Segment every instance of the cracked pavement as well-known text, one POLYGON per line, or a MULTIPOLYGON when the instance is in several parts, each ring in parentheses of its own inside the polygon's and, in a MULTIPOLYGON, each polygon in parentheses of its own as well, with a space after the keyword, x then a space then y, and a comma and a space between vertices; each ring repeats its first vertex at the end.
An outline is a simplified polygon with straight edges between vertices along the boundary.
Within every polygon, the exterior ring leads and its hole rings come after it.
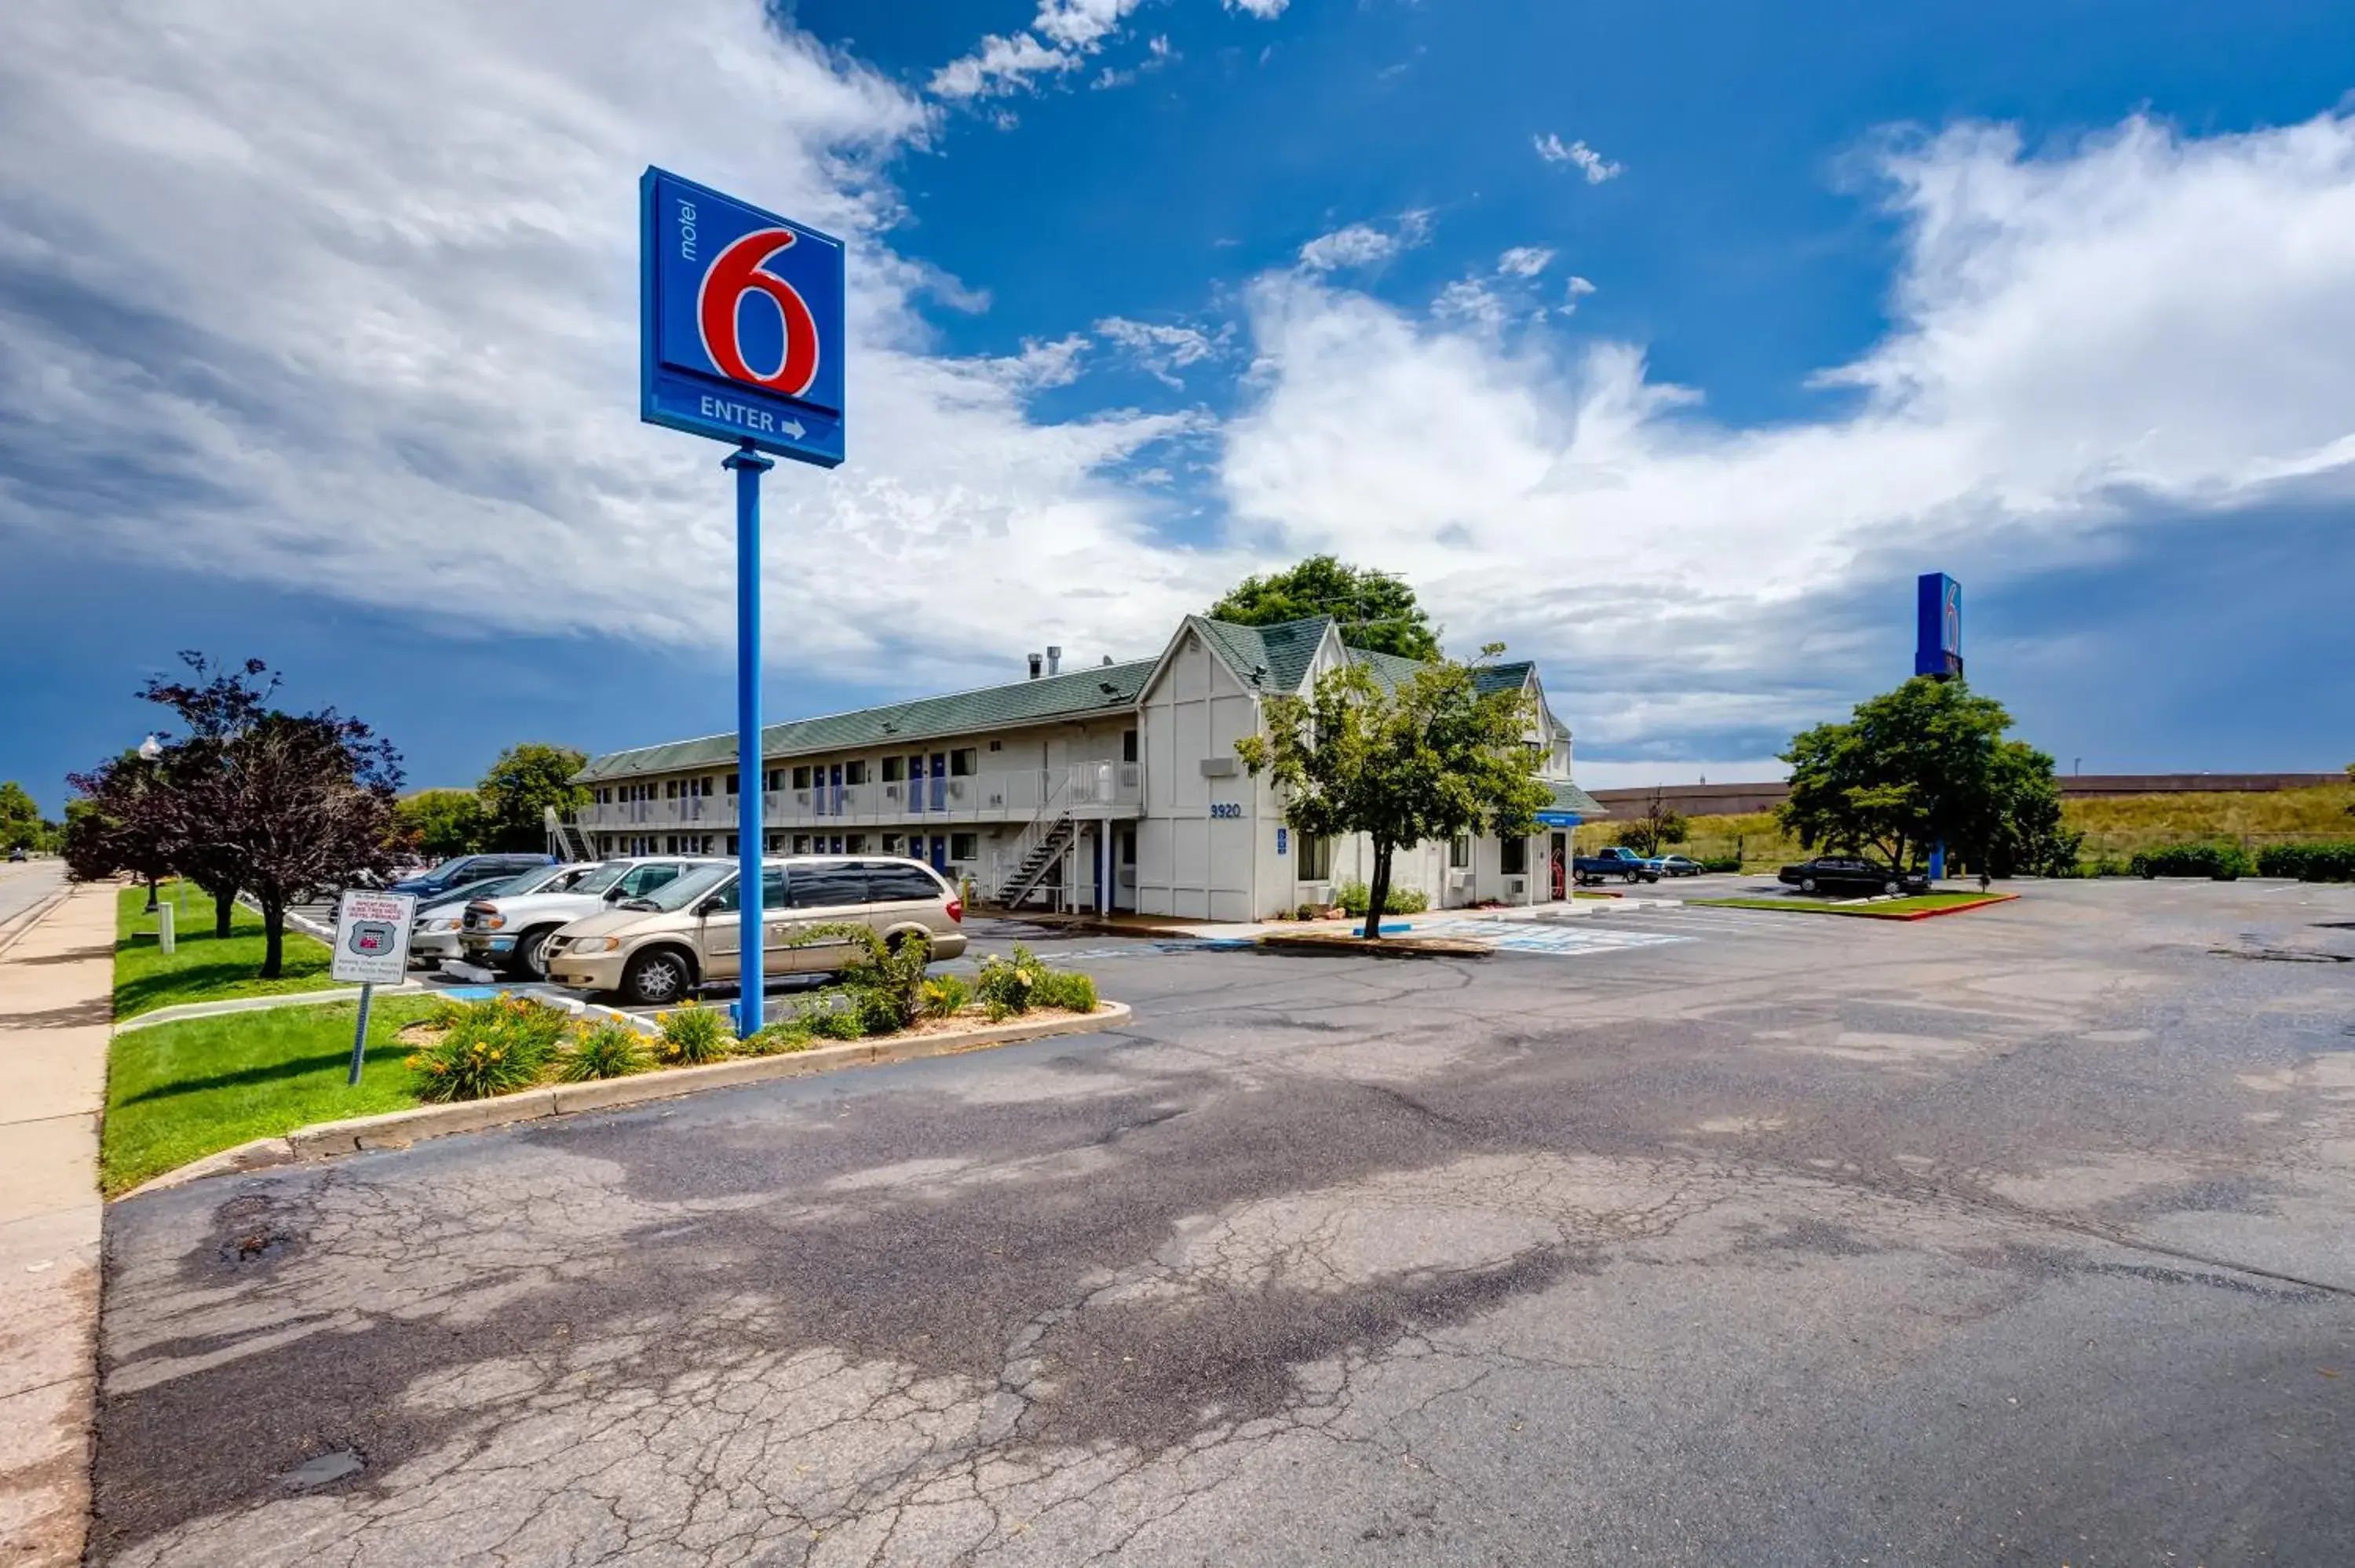
POLYGON ((1699 910, 1614 910, 1596 917, 1694 939, 1612 950, 1425 963, 1152 948, 1087 966, 1137 1013, 1131 1030, 753 1088, 160 1192, 111 1213, 93 1561, 125 1565, 1389 1563, 2355 1562, 2355 966, 2275 959, 2354 950, 2355 890, 2169 883, 2043 885, 1999 910, 1917 926, 1699 910))

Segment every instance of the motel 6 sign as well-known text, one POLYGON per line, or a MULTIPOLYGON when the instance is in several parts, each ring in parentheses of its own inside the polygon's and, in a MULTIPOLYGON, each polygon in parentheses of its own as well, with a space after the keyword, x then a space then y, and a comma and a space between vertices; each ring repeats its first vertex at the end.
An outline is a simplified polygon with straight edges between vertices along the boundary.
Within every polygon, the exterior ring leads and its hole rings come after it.
POLYGON ((829 468, 844 461, 844 246, 840 240, 652 166, 642 176, 642 419, 829 468))

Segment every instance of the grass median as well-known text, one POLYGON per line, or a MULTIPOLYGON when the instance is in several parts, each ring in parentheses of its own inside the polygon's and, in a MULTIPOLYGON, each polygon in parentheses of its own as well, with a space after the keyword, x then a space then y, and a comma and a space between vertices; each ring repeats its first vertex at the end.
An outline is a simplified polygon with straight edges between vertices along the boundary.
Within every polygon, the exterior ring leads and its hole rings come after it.
POLYGON ((1879 918, 1895 918, 1922 914, 1955 911, 2010 901, 2018 895, 1940 892, 1869 902, 1838 903, 1803 897, 1732 897, 1686 900, 1689 906, 1727 907, 1879 918))
POLYGON ((400 1027, 432 1015, 435 998, 381 997, 373 1004, 362 1084, 346 1084, 357 1012, 357 1001, 293 1006, 162 1023, 115 1036, 112 1045, 101 1160, 102 1188, 111 1197, 185 1162, 255 1139, 276 1136, 313 1123, 406 1108, 418 1103, 414 1076, 403 1064, 409 1048, 396 1038, 400 1027))
POLYGON ((237 906, 228 938, 215 937, 216 902, 196 886, 166 882, 160 892, 177 909, 176 952, 165 955, 157 943, 157 916, 144 912, 147 895, 144 886, 125 887, 118 895, 113 1004, 117 1022, 168 1005, 331 989, 336 984, 329 976, 330 953, 325 945, 291 928, 285 933, 281 977, 258 980, 266 945, 261 915, 237 906))

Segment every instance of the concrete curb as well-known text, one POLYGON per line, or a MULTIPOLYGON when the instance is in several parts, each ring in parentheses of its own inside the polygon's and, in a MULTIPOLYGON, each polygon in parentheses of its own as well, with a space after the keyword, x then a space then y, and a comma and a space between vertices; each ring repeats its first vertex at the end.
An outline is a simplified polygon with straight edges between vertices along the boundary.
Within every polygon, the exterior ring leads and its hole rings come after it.
POLYGON ((113 1200, 119 1202, 197 1181, 370 1150, 403 1149, 421 1139, 655 1102, 707 1090, 805 1076, 847 1068, 964 1053, 1057 1035, 1099 1033, 1125 1026, 1134 1015, 1128 1004, 1106 1001, 1092 1015, 1012 1022, 941 1034, 856 1041, 796 1053, 734 1059, 704 1066, 658 1070, 622 1078, 543 1086, 508 1096, 316 1124, 217 1152, 155 1177, 113 1200))
POLYGON ((1378 938, 1370 943, 1361 937, 1340 934, 1308 934, 1265 935, 1256 938, 1256 945, 1264 951, 1331 957, 1367 957, 1402 959, 1487 958, 1496 950, 1491 946, 1465 938, 1407 936, 1378 938))
POLYGON ((50 913, 65 902, 71 890, 69 886, 61 888, 12 919, 5 927, 0 927, 0 955, 4 955, 19 940, 50 913))
MULTIPOLYGON (((227 999, 214 1001, 176 1004, 140 1013, 115 1025, 113 1033, 118 1035, 155 1024, 287 1006, 323 1005, 357 1001, 360 988, 354 985, 336 989, 227 999)), ((376 996, 432 994, 421 981, 404 981, 399 986, 378 986, 376 996)))

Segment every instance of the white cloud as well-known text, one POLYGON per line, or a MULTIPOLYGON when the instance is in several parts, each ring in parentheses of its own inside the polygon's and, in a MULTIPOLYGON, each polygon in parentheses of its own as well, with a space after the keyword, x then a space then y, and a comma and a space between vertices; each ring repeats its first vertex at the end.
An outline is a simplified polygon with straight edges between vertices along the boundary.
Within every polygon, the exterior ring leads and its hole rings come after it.
POLYGON ((1533 146, 1542 160, 1550 164, 1567 163, 1577 166, 1589 184, 1601 184, 1624 173, 1624 164, 1606 160, 1582 140, 1564 144, 1555 132, 1531 138, 1533 146))
POLYGON ((1433 313, 1435 317, 1490 328, 1501 325, 1509 313, 1507 303, 1480 278, 1466 278, 1449 283, 1434 299, 1433 313))
POLYGON ((1396 228, 1388 230, 1359 222, 1315 238, 1301 247, 1298 256, 1300 266, 1317 272, 1373 264, 1426 242, 1430 232, 1429 212, 1417 210, 1403 214, 1396 228))
MULTIPOLYGON (((1070 71, 1103 49, 1141 0, 1042 0, 1028 29, 1009 36, 986 35, 974 51, 939 69, 929 81, 929 91, 950 103, 1024 90, 1037 79, 1070 71)), ((1178 58, 1165 35, 1149 41, 1146 59, 1127 69, 1107 65, 1092 82, 1097 88, 1117 87, 1134 81, 1141 71, 1155 69, 1178 58)), ((1242 8, 1265 20, 1282 12, 1286 0, 1242 0, 1242 8)))
POLYGON ((1566 316, 1576 313, 1579 299, 1597 291, 1597 286, 1583 276, 1573 274, 1567 279, 1564 292, 1564 302, 1556 308, 1559 313, 1566 316))
POLYGON ((1524 278, 1534 277, 1545 270, 1557 253, 1552 249, 1540 247, 1514 247, 1501 253, 1497 267, 1497 274, 1524 278))
POLYGON ((839 232, 850 241, 849 462, 831 472, 784 463, 765 482, 774 647, 855 679, 907 628, 924 629, 896 679, 950 679, 971 651, 1011 644, 1004 606, 1054 621, 1072 646, 1139 651, 1225 585, 1227 564, 1155 544, 1159 502, 1110 477, 1160 440, 1196 430, 1196 418, 1114 412, 1071 422, 1035 419, 1025 399, 1075 373, 1085 341, 1074 335, 996 359, 942 358, 910 297, 954 288, 886 243, 898 198, 874 171, 929 127, 925 106, 892 82, 776 26, 762 0, 480 5, 426 0, 394 7, 181 4, 132 23, 84 0, 19 0, 0 63, 0 557, 27 539, 453 618, 480 631, 571 632, 722 647, 732 635, 732 516, 718 445, 638 423, 636 180, 649 159, 839 232))
POLYGON ((1650 380, 1638 347, 1601 341, 1567 353, 1555 338, 1416 320, 1390 304, 1294 271, 1262 278, 1248 298, 1259 402, 1228 422, 1222 479, 1238 522, 1279 556, 1328 547, 1415 579, 1446 625, 1557 661, 1550 683, 1616 683, 1582 715, 1586 741, 1742 726, 1783 729, 1823 707, 1806 684, 1862 655, 1850 595, 1935 565, 1978 582, 2094 558, 2147 519, 2264 501, 2285 474, 2355 492, 2355 120, 2330 116, 2284 130, 2192 140, 2137 119, 2107 134, 2030 158, 2004 130, 1973 125, 1885 150, 1881 163, 1907 238, 1886 338, 1823 380, 1861 394, 1846 411, 1748 431, 1700 418, 1693 392, 1650 380))
POLYGON ((1241 12, 1260 20, 1272 20, 1280 16, 1287 7, 1290 0, 1222 0, 1227 9, 1241 12))
POLYGON ((1145 323, 1112 316, 1095 323, 1096 334, 1125 349, 1140 366, 1170 387, 1183 386, 1177 371, 1209 359, 1222 351, 1231 335, 1231 325, 1222 327, 1215 338, 1192 326, 1145 323))

